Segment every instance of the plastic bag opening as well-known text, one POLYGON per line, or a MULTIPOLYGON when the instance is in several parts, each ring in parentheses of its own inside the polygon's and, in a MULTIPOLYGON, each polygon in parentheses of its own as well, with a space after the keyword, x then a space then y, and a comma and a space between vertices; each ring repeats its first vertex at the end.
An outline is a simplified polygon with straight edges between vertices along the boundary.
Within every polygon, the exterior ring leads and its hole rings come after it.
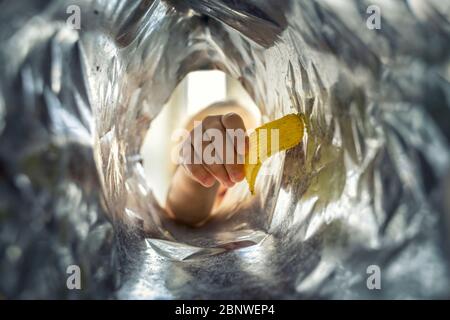
POLYGON ((66 25, 68 1, 2 2, 0 37, 0 90, 1 238, 2 270, 0 288, 9 297, 80 296, 64 289, 67 264, 79 263, 92 285, 83 294, 96 297, 111 294, 111 278, 117 277, 121 288, 113 293, 120 298, 424 298, 449 297, 448 231, 444 222, 448 219, 449 126, 449 7, 446 1, 289 1, 120 1, 76 1, 84 15, 81 30, 73 30, 66 25), (139 152, 149 125, 179 83, 190 71, 220 69, 243 85, 268 120, 299 110, 307 116, 311 129, 302 146, 273 159, 267 166, 271 174, 260 179, 258 195, 250 202, 238 204, 239 214, 196 235, 161 220, 158 206, 146 184, 139 152), (366 284, 369 267, 378 266, 382 272, 383 290, 370 290, 366 284), (377 5, 382 13, 381 28, 368 28, 368 5, 377 5), (56 276, 42 278, 38 272, 22 277, 28 270, 40 270, 56 276), (120 268, 105 262, 113 251, 120 268), (104 210, 113 223, 115 233, 103 219, 104 210))

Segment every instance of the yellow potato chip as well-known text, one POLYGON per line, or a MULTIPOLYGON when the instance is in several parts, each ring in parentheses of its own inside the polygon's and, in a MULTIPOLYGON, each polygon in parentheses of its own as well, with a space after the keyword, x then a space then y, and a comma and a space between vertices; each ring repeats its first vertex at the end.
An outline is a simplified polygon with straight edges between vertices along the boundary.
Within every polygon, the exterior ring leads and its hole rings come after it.
POLYGON ((253 195, 255 191, 254 189, 257 176, 263 162, 275 153, 295 147, 303 139, 305 125, 303 115, 299 114, 290 114, 281 118, 265 124, 255 129, 249 136, 249 149, 245 159, 245 175, 251 192, 253 195))

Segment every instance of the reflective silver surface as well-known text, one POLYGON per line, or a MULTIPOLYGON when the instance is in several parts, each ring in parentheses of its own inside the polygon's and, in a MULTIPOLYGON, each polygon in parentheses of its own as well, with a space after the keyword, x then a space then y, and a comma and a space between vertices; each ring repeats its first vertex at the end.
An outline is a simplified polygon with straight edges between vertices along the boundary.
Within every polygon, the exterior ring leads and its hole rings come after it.
POLYGON ((450 1, 345 0, 249 1, 214 0, 164 1, 30 1, 0 1, 0 295, 10 298, 51 297, 137 298, 141 299, 202 298, 450 298, 449 250, 450 110, 450 1), (242 82, 268 121, 297 110, 308 115, 310 130, 299 147, 271 158, 257 182, 257 195, 252 197, 243 189, 229 194, 216 218, 202 229, 191 229, 166 221, 146 182, 139 151, 148 128, 181 79, 190 71, 219 68, 242 82), (66 288, 66 267, 72 263, 82 266, 84 291, 71 291, 66 288), (81 30, 72 30, 66 23, 68 5, 77 4, 81 7, 81 30), (374 4, 381 8, 381 30, 367 29, 367 6, 374 4), (367 289, 367 268, 372 265, 380 266, 382 290, 367 289))

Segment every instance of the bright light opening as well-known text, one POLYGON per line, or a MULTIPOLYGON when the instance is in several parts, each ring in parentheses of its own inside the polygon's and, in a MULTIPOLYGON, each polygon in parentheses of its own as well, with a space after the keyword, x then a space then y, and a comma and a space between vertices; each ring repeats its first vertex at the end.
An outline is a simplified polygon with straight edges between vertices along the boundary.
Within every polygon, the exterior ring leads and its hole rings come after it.
POLYGON ((216 102, 225 100, 227 96, 227 91, 226 74, 220 71, 195 71, 197 72, 192 72, 187 75, 187 113, 189 117, 197 113, 209 105, 216 102))
POLYGON ((173 145, 171 138, 174 130, 182 127, 188 119, 205 108, 214 103, 226 100, 235 100, 254 115, 255 119, 259 122, 261 115, 258 108, 239 82, 220 71, 196 71, 188 74, 185 78, 178 86, 160 113, 153 121, 144 141, 141 152, 143 158, 144 170, 149 184, 156 198, 160 204, 165 204, 166 197, 170 182, 173 166, 171 159, 171 149, 173 145))

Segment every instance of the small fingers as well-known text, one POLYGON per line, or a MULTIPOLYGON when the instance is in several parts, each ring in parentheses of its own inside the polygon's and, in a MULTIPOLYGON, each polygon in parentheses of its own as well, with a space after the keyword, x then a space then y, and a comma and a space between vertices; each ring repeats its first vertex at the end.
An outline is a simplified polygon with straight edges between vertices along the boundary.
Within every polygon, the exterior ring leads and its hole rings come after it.
POLYGON ((233 186, 234 186, 234 182, 229 177, 224 165, 220 164, 212 164, 210 165, 205 165, 205 166, 209 173, 213 175, 221 184, 229 188, 233 186))
POLYGON ((215 182, 215 178, 207 171, 203 165, 187 164, 183 166, 185 167, 185 169, 191 174, 193 179, 195 180, 203 186, 208 188, 213 186, 215 182))
POLYGON ((194 150, 192 145, 187 143, 183 145, 181 150, 182 166, 193 179, 205 187, 209 187, 213 186, 215 181, 214 177, 210 174, 202 164, 195 164, 195 160, 197 156, 194 150))
POLYGON ((221 117, 221 122, 226 131, 227 136, 229 141, 233 144, 235 151, 240 155, 245 155, 246 147, 247 142, 248 138, 246 134, 246 128, 243 120, 238 114, 234 113, 229 113, 221 117))
POLYGON ((245 175, 244 170, 244 163, 247 141, 245 130, 246 130, 243 120, 237 113, 229 113, 221 117, 221 121, 226 131, 226 151, 227 159, 226 157, 225 167, 232 181, 236 183, 242 181, 245 175))
POLYGON ((208 116, 190 132, 190 141, 191 145, 188 149, 192 154, 190 160, 190 164, 184 164, 185 167, 201 184, 209 186, 209 177, 215 178, 226 187, 231 187, 237 182, 242 181, 245 175, 244 170, 244 159, 248 143, 243 120, 237 113, 230 113, 222 116, 218 115, 208 116), (199 164, 203 164, 202 168, 199 164), (209 176, 204 173, 209 173, 209 176))

